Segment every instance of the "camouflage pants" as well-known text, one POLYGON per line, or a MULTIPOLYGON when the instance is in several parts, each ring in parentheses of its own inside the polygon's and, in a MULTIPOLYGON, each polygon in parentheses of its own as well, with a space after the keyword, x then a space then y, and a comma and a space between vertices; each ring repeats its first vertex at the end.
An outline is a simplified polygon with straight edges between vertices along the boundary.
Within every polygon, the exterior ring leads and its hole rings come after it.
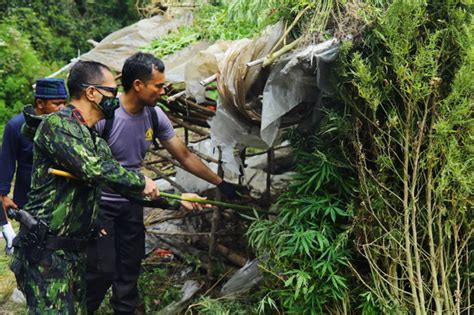
POLYGON ((26 296, 29 314, 86 314, 85 291, 85 255, 60 250, 54 251, 43 251, 38 262, 33 262, 26 257, 27 253, 25 248, 16 248, 11 268, 15 275, 20 289, 26 296))

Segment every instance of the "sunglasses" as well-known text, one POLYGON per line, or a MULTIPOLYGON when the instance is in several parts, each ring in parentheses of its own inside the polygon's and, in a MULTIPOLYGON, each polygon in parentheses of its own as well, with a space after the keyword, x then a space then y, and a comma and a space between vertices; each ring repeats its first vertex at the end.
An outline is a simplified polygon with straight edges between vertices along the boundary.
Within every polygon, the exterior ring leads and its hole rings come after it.
MULTIPOLYGON (((116 97, 118 92, 118 88, 110 87, 101 85, 91 84, 82 84, 82 86, 86 88, 90 86, 91 86, 97 89, 101 89, 112 93, 114 98, 116 97)), ((99 90, 98 92, 103 95, 99 90)))

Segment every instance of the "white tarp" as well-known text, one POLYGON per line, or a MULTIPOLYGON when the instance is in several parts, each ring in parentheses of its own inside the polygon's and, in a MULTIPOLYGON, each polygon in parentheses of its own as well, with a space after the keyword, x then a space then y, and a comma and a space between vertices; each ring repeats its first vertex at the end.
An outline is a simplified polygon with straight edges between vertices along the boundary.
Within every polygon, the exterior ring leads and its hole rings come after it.
POLYGON ((267 145, 272 146, 277 137, 282 117, 300 104, 308 103, 312 103, 318 108, 322 94, 328 95, 332 95, 330 77, 331 63, 336 59, 339 49, 339 41, 332 39, 316 45, 312 45, 299 52, 290 54, 273 65, 271 73, 264 89, 262 103, 262 117, 260 129, 260 135, 267 145))
MULTIPOLYGON (((219 104, 216 114, 209 123, 211 127, 211 138, 216 146, 219 145, 223 151, 223 161, 226 168, 234 172, 238 170, 240 162, 233 154, 235 146, 250 146, 264 149, 278 144, 282 126, 290 126, 292 122, 305 120, 312 117, 313 113, 317 113, 323 96, 331 94, 331 85, 330 70, 339 50, 339 41, 333 39, 316 45, 311 45, 302 50, 286 54, 267 69, 258 71, 270 71, 268 77, 260 76, 259 79, 264 82, 257 82, 264 86, 261 98, 261 105, 260 124, 255 124, 257 120, 242 114, 241 109, 259 104, 252 92, 259 90, 246 83, 249 79, 248 74, 244 75, 237 70, 246 64, 247 59, 241 61, 239 65, 225 65, 223 60, 220 65, 226 69, 220 73, 225 76, 219 83, 226 86, 219 89, 224 107, 219 104)), ((250 80, 254 80, 260 74, 252 72, 250 80)), ((248 47, 249 41, 244 43, 248 47)))
POLYGON ((147 45, 152 41, 175 30, 181 26, 190 24, 192 21, 192 14, 188 12, 171 17, 167 15, 159 15, 146 19, 141 20, 138 22, 113 33, 104 38, 98 45, 88 52, 79 57, 80 60, 96 61, 104 64, 116 71, 121 71, 125 59, 137 52, 143 47, 147 45))

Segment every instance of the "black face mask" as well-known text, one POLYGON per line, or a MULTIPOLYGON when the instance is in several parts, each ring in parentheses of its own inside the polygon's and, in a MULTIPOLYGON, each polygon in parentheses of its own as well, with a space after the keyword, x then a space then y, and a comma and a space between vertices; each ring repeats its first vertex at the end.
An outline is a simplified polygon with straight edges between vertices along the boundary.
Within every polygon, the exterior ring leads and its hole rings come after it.
POLYGON ((102 95, 102 99, 99 104, 95 103, 98 108, 99 108, 104 115, 104 119, 110 119, 114 118, 115 111, 120 105, 119 101, 117 97, 117 88, 99 85, 95 84, 90 84, 86 83, 81 85, 85 88, 92 86, 102 95), (102 89, 111 92, 114 96, 106 96, 98 89, 102 89))
POLYGON ((103 97, 99 104, 96 104, 99 109, 101 110, 104 115, 105 120, 106 119, 110 119, 114 118, 114 114, 116 109, 120 106, 119 103, 119 99, 115 97, 113 97, 105 96, 101 93, 103 97))

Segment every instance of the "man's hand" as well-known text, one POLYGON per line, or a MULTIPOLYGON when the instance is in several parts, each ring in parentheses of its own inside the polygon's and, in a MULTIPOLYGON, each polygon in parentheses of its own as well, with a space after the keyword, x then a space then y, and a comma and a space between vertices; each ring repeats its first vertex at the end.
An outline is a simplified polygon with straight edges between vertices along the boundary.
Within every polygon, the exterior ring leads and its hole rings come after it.
POLYGON ((159 197, 160 193, 158 188, 155 182, 151 179, 145 176, 145 183, 146 181, 145 187, 142 193, 145 197, 147 197, 151 199, 156 199, 159 197))
POLYGON ((223 179, 221 183, 217 185, 218 189, 229 199, 233 199, 237 198, 240 195, 244 193, 244 187, 240 186, 227 182, 223 179))
POLYGON ((7 255, 11 255, 12 254, 14 249, 13 246, 13 240, 16 236, 16 234, 13 229, 10 223, 6 223, 8 224, 3 225, 2 233, 4 238, 6 242, 6 248, 5 250, 7 255))
POLYGON ((18 207, 14 201, 7 196, 6 195, 2 195, 1 198, 2 205, 3 207, 3 211, 7 212, 7 209, 12 208, 17 209, 18 207))
MULTIPOLYGON (((211 207, 211 205, 209 204, 203 204, 195 202, 181 200, 181 205, 187 210, 193 211, 194 210, 200 211, 204 208, 207 207, 211 207)), ((202 197, 196 194, 192 193, 184 193, 180 196, 183 198, 193 198, 202 199, 204 200, 208 198, 206 197, 202 197)))

